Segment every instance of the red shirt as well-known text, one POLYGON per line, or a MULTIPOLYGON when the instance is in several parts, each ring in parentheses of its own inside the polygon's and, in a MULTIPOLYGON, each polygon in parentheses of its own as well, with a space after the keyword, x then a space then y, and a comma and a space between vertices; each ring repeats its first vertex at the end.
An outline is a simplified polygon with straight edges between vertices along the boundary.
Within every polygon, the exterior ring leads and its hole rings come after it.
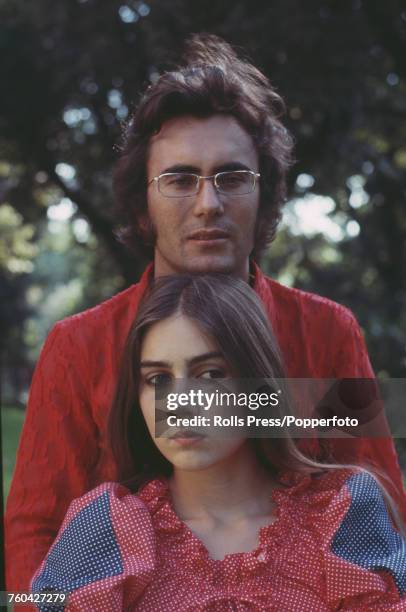
POLYGON ((33 592, 52 590, 70 593, 66 612, 119 612, 123 610, 195 612, 271 612, 329 612, 337 609, 364 612, 371 610, 398 612, 406 609, 406 541, 392 528, 382 494, 375 480, 367 473, 344 470, 333 470, 317 477, 286 473, 281 478, 281 486, 272 491, 275 519, 259 530, 258 544, 252 551, 227 554, 223 559, 213 560, 202 542, 174 512, 168 484, 163 480, 152 480, 136 496, 116 483, 103 484, 72 503, 56 540, 33 580, 33 592))
MULTIPOLYGON (((17 456, 17 461, 6 510, 6 566, 8 591, 26 591, 32 576, 56 536, 70 502, 101 482, 118 480, 107 441, 107 417, 126 336, 152 273, 151 265, 143 275, 140 282, 98 306, 57 323, 46 339, 33 379, 28 407, 17 456)), ((266 277, 256 267, 254 287, 265 307, 282 352, 289 378, 329 378, 374 377, 365 346, 354 316, 349 310, 325 298, 284 286, 266 277)), ((392 478, 395 488, 392 492, 402 509, 406 509, 401 473, 389 431, 387 438, 334 440, 335 452, 345 462, 376 463, 392 478)))

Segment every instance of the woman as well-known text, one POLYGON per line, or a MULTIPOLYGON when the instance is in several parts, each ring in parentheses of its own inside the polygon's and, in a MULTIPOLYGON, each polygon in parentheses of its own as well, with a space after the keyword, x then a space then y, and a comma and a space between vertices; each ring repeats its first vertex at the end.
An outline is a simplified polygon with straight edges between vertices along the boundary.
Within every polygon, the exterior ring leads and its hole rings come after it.
MULTIPOLYGON (((246 283, 224 276, 201 277, 179 276, 158 280, 142 305, 129 334, 110 420, 111 441, 123 484, 105 483, 71 504, 56 541, 32 581, 32 591, 62 591, 70 594, 66 610, 100 610, 183 611, 274 610, 280 612, 324 612, 330 610, 406 610, 406 543, 393 526, 382 491, 372 474, 358 469, 324 465, 304 457, 288 437, 249 440, 241 436, 220 440, 207 432, 178 429, 167 437, 154 438, 155 392, 178 379, 194 379, 201 384, 234 378, 280 378, 284 376, 278 349, 259 301, 246 283)), ((290 410, 280 399, 279 410, 290 410)), ((396 509, 392 506, 389 511, 396 520, 396 509)))

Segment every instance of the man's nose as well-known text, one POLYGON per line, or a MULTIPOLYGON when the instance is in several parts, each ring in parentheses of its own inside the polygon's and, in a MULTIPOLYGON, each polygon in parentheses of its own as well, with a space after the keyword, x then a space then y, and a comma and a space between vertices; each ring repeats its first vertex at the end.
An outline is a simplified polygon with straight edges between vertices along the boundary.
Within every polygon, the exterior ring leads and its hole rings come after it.
POLYGON ((204 216, 208 217, 221 215, 224 211, 224 209, 220 194, 217 191, 213 183, 213 179, 201 179, 199 192, 195 197, 195 204, 194 211, 196 216, 204 216))

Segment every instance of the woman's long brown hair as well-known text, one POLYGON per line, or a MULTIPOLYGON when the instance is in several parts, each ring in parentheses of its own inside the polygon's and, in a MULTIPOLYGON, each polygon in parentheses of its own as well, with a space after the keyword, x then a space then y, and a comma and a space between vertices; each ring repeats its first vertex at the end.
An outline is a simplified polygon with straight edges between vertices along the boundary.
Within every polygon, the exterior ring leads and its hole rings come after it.
MULTIPOLYGON (((176 313, 180 313, 194 321, 204 333, 214 339, 227 362, 240 379, 267 379, 272 386, 272 379, 284 379, 286 375, 280 351, 263 307, 259 299, 247 283, 233 277, 219 274, 215 275, 179 275, 160 278, 155 281, 144 298, 129 332, 124 351, 115 394, 109 418, 109 437, 120 480, 135 492, 143 483, 153 478, 170 475, 172 466, 156 447, 149 433, 139 405, 140 363, 141 347, 146 333, 154 324, 164 320, 176 313)), ((259 462, 273 475, 286 469, 302 473, 315 473, 331 469, 347 467, 360 470, 360 466, 327 463, 305 455, 298 447, 297 443, 285 432, 284 437, 250 439, 259 462)), ((383 474, 378 480, 373 470, 368 469, 380 485, 396 523, 401 526, 399 514, 393 501, 382 482, 383 474)), ((284 388, 278 408, 281 414, 292 414, 288 390, 284 388)))

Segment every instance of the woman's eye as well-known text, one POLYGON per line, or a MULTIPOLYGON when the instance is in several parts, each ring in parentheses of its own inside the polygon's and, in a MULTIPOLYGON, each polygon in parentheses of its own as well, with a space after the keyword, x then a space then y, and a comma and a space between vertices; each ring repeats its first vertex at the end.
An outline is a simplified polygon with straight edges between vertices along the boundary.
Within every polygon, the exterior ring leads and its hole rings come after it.
POLYGON ((198 377, 200 378, 207 379, 217 379, 226 378, 227 376, 225 370, 218 368, 207 370, 199 375, 198 377))
POLYGON ((155 387, 162 387, 171 383, 171 376, 168 374, 156 374, 146 379, 146 383, 150 386, 155 387))

